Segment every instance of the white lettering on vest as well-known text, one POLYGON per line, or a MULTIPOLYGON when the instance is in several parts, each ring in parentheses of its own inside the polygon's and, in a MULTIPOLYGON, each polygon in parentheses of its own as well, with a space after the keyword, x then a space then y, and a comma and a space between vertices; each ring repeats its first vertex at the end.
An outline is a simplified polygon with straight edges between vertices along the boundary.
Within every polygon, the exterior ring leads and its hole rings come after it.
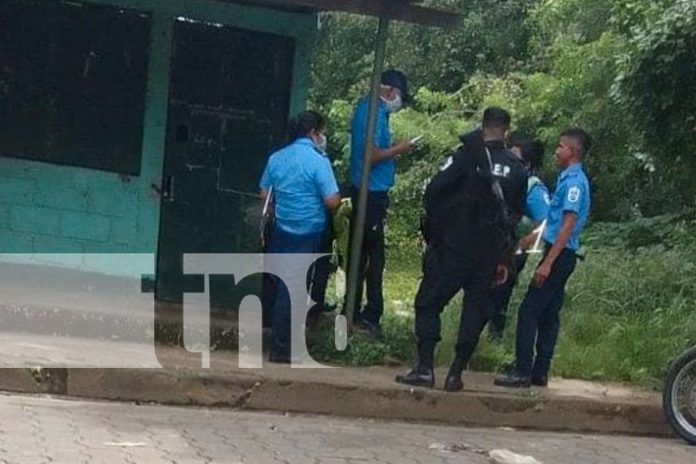
POLYGON ((498 163, 497 163, 493 165, 492 174, 497 177, 502 177, 507 178, 509 175, 511 171, 510 167, 506 165, 502 165, 498 163))

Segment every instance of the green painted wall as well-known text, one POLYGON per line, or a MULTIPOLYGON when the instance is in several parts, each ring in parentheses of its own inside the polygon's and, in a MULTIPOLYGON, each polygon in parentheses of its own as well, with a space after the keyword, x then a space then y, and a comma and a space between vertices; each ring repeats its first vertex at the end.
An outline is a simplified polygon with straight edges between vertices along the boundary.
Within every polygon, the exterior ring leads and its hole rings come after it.
MULTIPOLYGON (((213 0, 92 0, 91 2, 147 11, 152 17, 149 57, 148 82, 140 176, 128 176, 76 167, 63 166, 21 159, 0 157, 0 252, 4 261, 25 262, 30 258, 11 254, 25 253, 156 253, 159 228, 160 200, 151 186, 161 184, 167 117, 169 76, 172 31, 175 18, 180 16, 296 38, 296 47, 290 113, 294 114, 305 107, 308 91, 309 61, 316 25, 315 15, 298 14, 231 4, 213 0)), ((43 260, 51 264, 67 264, 72 268, 119 275, 120 269, 112 267, 103 257, 76 256, 69 260, 43 260)))

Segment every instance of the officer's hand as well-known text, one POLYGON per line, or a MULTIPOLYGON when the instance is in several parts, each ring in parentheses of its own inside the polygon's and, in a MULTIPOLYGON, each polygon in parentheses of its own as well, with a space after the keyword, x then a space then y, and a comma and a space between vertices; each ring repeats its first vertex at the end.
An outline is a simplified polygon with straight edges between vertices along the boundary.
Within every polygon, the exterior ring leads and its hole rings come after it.
POLYGON ((549 263, 543 262, 537 267, 532 280, 532 283, 534 286, 539 288, 543 286, 551 271, 551 266, 549 263))
POLYGON ((500 264, 497 267, 493 277, 493 287, 497 287, 503 285, 507 281, 509 273, 507 266, 500 264))
POLYGON ((518 249, 523 250, 523 251, 529 249, 533 244, 536 240, 536 234, 532 233, 524 237, 519 240, 518 245, 518 249))
POLYGON ((394 146, 394 149, 397 155, 404 154, 409 152, 413 149, 413 145, 411 144, 409 140, 400 140, 402 141, 398 141, 394 146))

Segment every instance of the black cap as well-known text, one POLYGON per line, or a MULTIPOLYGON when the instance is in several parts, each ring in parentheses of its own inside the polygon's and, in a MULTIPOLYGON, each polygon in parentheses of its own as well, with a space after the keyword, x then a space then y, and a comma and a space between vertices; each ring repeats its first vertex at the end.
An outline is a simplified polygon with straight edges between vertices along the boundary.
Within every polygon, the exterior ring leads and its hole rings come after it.
POLYGON ((403 103, 410 103, 411 99, 411 96, 408 90, 408 86, 407 79, 403 72, 393 69, 383 71, 381 78, 381 84, 386 85, 397 88, 401 91, 403 103))

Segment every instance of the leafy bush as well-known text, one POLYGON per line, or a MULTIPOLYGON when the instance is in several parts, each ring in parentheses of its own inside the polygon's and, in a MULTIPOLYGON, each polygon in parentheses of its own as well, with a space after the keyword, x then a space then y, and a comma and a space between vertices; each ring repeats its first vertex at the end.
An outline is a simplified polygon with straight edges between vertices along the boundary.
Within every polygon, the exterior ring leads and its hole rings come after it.
MULTIPOLYGON (((543 140, 548 154, 543 176, 552 189, 557 172, 550 162, 559 132, 570 125, 581 125, 591 133, 596 143, 585 164, 593 186, 592 224, 585 237, 589 257, 579 265, 571 281, 563 313, 563 330, 554 367, 556 375, 657 384, 668 361, 696 335, 695 302, 696 225, 692 211, 696 204, 695 162, 696 134, 696 4, 691 0, 520 0, 430 0, 432 4, 458 9, 464 16, 461 30, 451 32, 394 24, 387 55, 388 65, 402 68, 410 77, 415 93, 414 105, 390 118, 396 139, 425 135, 421 149, 398 160, 397 182, 392 192, 387 233, 388 256, 386 290, 389 309, 385 325, 387 341, 373 346, 356 341, 351 353, 335 354, 326 346, 319 350, 343 362, 359 364, 388 359, 407 359, 411 351, 412 302, 420 269, 420 240, 418 231, 423 185, 447 155, 457 147, 459 135, 478 124, 482 109, 495 103, 512 111, 514 129, 543 140)), ((371 69, 371 50, 375 21, 348 15, 327 16, 313 67, 312 105, 330 115, 330 151, 340 180, 347 179, 350 116, 355 100, 366 91, 371 69)), ((475 368, 496 369, 512 354, 514 327, 509 327, 501 345, 484 340, 471 364, 475 368)), ((438 361, 445 364, 451 357, 461 301, 453 301, 443 314, 444 339, 438 352, 438 361)), ((525 290, 523 285, 516 289, 511 308, 516 308, 525 290)))

